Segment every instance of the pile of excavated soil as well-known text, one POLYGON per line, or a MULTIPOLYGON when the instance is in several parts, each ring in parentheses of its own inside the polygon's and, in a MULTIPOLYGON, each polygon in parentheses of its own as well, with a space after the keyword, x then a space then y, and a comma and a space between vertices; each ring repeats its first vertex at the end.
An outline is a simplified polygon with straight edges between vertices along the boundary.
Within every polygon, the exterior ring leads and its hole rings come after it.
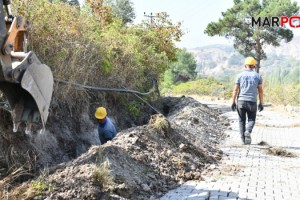
POLYGON ((88 151, 72 161, 60 164, 50 168, 42 174, 39 178, 23 184, 14 188, 10 192, 11 198, 29 199, 36 195, 35 199, 145 199, 158 198, 166 192, 181 183, 188 180, 201 180, 201 173, 205 167, 219 161, 222 156, 222 152, 218 149, 218 144, 220 140, 224 139, 224 132, 229 124, 227 119, 219 117, 218 111, 213 110, 191 98, 182 97, 180 98, 164 98, 160 104, 163 113, 167 114, 167 118, 159 114, 153 115, 147 125, 131 128, 118 133, 116 138, 102 146, 92 146, 88 151), (104 162, 109 163, 109 169, 101 171, 100 175, 96 177, 95 172, 99 172, 100 167, 104 162), (105 177, 105 172, 111 174, 105 177), (111 177, 111 181, 107 181, 111 177))

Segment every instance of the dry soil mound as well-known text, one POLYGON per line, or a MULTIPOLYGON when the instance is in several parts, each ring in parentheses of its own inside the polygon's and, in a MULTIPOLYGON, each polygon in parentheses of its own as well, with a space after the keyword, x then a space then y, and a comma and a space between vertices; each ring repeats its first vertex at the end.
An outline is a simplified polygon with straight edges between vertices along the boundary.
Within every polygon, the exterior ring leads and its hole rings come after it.
POLYGON ((219 113, 198 102, 191 98, 182 97, 180 98, 165 98, 161 103, 164 113, 168 113, 167 117, 160 115, 153 115, 147 125, 131 128, 118 133, 117 137, 113 141, 101 146, 92 146, 89 151, 83 154, 75 160, 52 167, 38 179, 25 183, 12 191, 15 195, 24 198, 29 198, 35 195, 39 192, 38 196, 42 199, 143 199, 156 198, 162 196, 165 192, 179 184, 181 182, 193 179, 201 179, 201 171, 208 165, 216 162, 222 157, 222 153, 218 148, 218 142, 224 138, 223 132, 228 124, 227 120, 219 117, 219 113), (43 185, 42 189, 32 189, 37 182, 43 185), (103 163, 109 165, 106 169, 103 163), (109 172, 110 176, 105 174, 109 172))

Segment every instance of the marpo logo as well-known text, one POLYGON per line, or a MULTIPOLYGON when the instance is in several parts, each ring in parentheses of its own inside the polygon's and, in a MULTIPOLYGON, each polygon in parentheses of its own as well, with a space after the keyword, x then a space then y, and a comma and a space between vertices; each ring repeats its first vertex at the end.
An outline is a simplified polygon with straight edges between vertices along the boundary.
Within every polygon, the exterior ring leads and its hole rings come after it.
POLYGON ((286 27, 287 25, 291 27, 292 28, 300 28, 300 16, 293 16, 289 17, 285 16, 280 16, 282 17, 257 17, 259 18, 252 17, 251 22, 251 24, 254 28, 254 26, 265 27, 286 27))

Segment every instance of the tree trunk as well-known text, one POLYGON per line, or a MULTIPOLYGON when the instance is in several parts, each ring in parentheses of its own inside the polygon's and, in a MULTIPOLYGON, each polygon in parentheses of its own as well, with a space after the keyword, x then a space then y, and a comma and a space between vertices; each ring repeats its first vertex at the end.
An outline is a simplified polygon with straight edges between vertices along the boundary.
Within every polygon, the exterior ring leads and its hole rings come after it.
POLYGON ((152 80, 154 81, 155 89, 156 95, 157 93, 158 98, 160 98, 160 91, 158 86, 158 82, 157 79, 152 80))
POLYGON ((260 61, 261 60, 257 59, 256 70, 257 73, 259 73, 260 67, 260 61))
POLYGON ((256 62, 257 60, 256 68, 256 72, 259 73, 260 67, 260 63, 262 55, 261 57, 261 51, 262 47, 261 46, 260 39, 256 39, 256 49, 255 47, 256 55, 256 62))

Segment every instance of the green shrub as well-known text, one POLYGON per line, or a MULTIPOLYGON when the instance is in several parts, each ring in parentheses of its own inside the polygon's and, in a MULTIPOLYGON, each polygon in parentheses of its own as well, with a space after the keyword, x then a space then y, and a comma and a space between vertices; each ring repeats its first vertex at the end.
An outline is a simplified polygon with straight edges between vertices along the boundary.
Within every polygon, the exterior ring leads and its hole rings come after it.
MULTIPOLYGON (((173 94, 182 94, 193 95, 206 96, 223 97, 230 98, 231 92, 231 88, 229 87, 225 87, 225 85, 219 82, 213 78, 204 78, 202 79, 198 79, 194 81, 190 81, 185 83, 180 83, 176 85, 173 86, 168 92, 172 93, 173 94)), ((162 91, 166 91, 168 90, 164 90, 162 91)))
POLYGON ((291 105, 298 106, 300 103, 300 84, 286 84, 284 85, 278 85, 273 87, 267 86, 264 90, 264 96, 265 102, 269 102, 278 105, 291 105))
POLYGON ((39 177, 33 181, 31 185, 31 189, 33 189, 36 196, 40 195, 44 192, 46 191, 50 191, 54 189, 54 183, 47 180, 47 175, 48 177, 49 173, 47 170, 43 170, 45 171, 42 171, 39 177))
MULTIPOLYGON (((128 27, 119 19, 113 18, 108 20, 104 19, 105 23, 100 17, 110 16, 109 9, 99 8, 99 13, 88 6, 80 9, 76 7, 57 1, 50 2, 46 0, 33 0, 29 1, 14 1, 13 7, 18 11, 18 15, 25 16, 31 23, 32 27, 29 35, 30 49, 34 51, 42 62, 48 65, 52 70, 55 78, 94 86, 114 88, 120 88, 124 87, 137 90, 148 91, 152 86, 148 79, 154 79, 158 80, 167 68, 168 64, 174 57, 176 49, 174 40, 178 40, 182 34, 180 29, 180 25, 171 23, 166 14, 159 15, 154 24, 144 23, 128 27)), ((60 108, 67 105, 68 110, 79 113, 84 106, 95 102, 99 103, 99 99, 104 97, 98 94, 92 93, 84 89, 80 89, 67 85, 61 85, 55 84, 52 105, 60 108)))
POLYGON ((135 101, 130 101, 132 102, 128 103, 127 108, 130 113, 133 117, 137 117, 140 116, 140 109, 137 105, 137 102, 135 101))

